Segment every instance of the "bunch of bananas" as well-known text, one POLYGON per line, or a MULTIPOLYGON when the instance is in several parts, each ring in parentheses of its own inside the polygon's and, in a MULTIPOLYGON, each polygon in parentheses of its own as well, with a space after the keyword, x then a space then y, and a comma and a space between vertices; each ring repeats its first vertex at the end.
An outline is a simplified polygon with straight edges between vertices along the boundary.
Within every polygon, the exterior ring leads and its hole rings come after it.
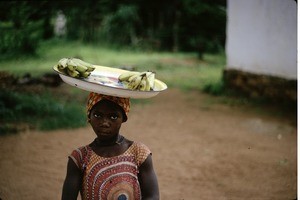
POLYGON ((118 78, 120 82, 122 82, 125 87, 132 90, 147 91, 154 90, 155 78, 155 73, 151 71, 140 72, 130 71, 128 72, 122 73, 118 78))
POLYGON ((92 64, 85 62, 80 59, 76 58, 62 58, 62 59, 58 61, 57 68, 60 71, 72 77, 77 78, 87 78, 95 68, 92 64))

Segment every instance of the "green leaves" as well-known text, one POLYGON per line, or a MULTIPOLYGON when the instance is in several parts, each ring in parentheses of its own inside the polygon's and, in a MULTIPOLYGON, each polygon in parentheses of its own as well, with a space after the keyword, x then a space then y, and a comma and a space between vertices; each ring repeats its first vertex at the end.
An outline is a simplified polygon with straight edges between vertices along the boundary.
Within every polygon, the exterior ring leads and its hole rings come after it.
POLYGON ((0 93, 0 134, 4 133, 8 131, 9 124, 15 124, 14 126, 16 127, 20 124, 28 124, 28 126, 42 130, 49 130, 61 128, 76 128, 81 127, 86 125, 86 119, 85 114, 84 107, 74 101, 58 101, 53 98, 50 94, 26 94, 2 90, 0 93))

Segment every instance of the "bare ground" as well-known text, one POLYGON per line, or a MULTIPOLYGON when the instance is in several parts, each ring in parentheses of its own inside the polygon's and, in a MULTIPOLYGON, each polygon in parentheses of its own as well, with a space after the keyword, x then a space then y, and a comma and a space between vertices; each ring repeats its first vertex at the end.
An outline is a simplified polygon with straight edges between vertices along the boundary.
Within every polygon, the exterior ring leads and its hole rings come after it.
MULTIPOLYGON (((175 89, 169 89, 144 104, 135 104, 130 112, 129 119, 122 127, 121 133, 131 139, 141 141, 152 149, 154 163, 159 182, 161 198, 163 200, 196 200, 200 199, 209 200, 233 200, 237 199, 280 200, 296 199, 297 195, 297 129, 295 121, 286 116, 281 116, 269 113, 258 112, 255 108, 246 106, 231 106, 214 101, 210 96, 194 92, 185 93, 175 89)), ((0 137, 0 200, 31 200, 35 199, 44 200, 60 199, 62 186, 66 171, 67 156, 74 148, 88 143, 93 140, 94 135, 90 127, 73 130, 63 130, 48 132, 28 131, 20 134, 0 137)))

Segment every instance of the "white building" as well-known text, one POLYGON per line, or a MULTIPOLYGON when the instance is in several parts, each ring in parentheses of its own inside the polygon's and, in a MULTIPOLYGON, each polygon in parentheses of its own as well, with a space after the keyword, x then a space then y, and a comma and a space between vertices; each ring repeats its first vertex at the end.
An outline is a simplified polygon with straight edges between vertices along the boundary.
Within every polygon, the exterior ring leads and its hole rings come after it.
MULTIPOLYGON (((225 79, 231 78, 230 73, 236 73, 241 72, 242 76, 246 74, 251 75, 251 81, 253 85, 253 77, 257 75, 256 80, 261 92, 261 87, 271 87, 271 85, 264 85, 259 81, 259 77, 270 77, 270 80, 287 80, 291 84, 291 80, 295 82, 292 85, 296 85, 297 75, 297 2, 294 0, 227 0, 227 32, 226 47, 227 63, 225 71, 225 79)), ((234 86, 234 80, 231 80, 231 86, 234 86)), ((248 80, 243 84, 247 84, 248 80)), ((277 84, 273 82, 273 86, 277 84)))

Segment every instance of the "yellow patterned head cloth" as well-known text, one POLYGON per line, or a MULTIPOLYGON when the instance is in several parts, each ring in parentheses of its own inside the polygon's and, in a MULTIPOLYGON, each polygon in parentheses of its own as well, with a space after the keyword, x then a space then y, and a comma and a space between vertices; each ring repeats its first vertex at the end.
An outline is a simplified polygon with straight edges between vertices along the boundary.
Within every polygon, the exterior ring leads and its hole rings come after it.
POLYGON ((128 115, 130 108, 130 102, 129 98, 125 98, 112 96, 105 95, 92 92, 91 92, 88 97, 87 108, 87 114, 88 120, 90 117, 90 112, 93 106, 100 101, 105 99, 113 102, 120 106, 122 109, 123 107, 124 115, 124 122, 127 121, 128 115))

